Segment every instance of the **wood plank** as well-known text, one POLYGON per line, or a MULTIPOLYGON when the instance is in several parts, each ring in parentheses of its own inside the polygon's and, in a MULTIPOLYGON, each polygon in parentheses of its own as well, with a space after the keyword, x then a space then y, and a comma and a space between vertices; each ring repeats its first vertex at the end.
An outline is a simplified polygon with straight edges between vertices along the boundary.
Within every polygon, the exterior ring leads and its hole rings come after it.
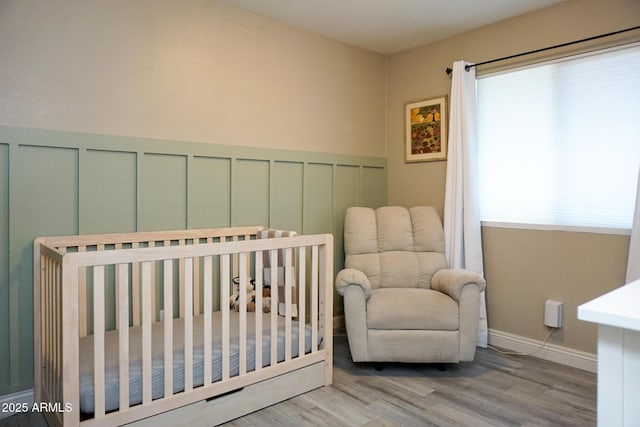
POLYGON ((142 387, 143 405, 150 403, 152 396, 152 380, 151 371, 152 364, 151 319, 152 319, 151 306, 152 289, 151 275, 152 262, 143 262, 141 266, 141 276, 142 328, 142 387))
POLYGON ((164 304, 164 317, 163 321, 164 329, 164 396, 167 397, 173 395, 173 319, 174 315, 173 290, 173 264, 174 260, 169 259, 164 261, 164 275, 163 282, 164 304))
MULTIPOLYGON (((327 234, 298 236, 294 239, 272 239, 242 240, 234 242, 220 242, 212 244, 205 244, 185 246, 172 246, 168 248, 146 248, 115 250, 111 250, 101 253, 95 251, 69 254, 79 266, 94 265, 107 262, 113 264, 132 262, 137 263, 147 261, 161 261, 165 259, 172 258, 198 257, 203 256, 229 254, 235 259, 239 253, 261 250, 275 250, 289 248, 295 248, 303 246, 320 245, 326 248, 327 242, 332 241, 331 235, 327 234)), ((237 271, 237 263, 234 263, 234 271, 237 271)))
POLYGON ((222 381, 228 380, 230 377, 230 366, 229 355, 230 343, 229 328, 230 324, 229 315, 230 307, 228 302, 230 294, 230 275, 229 267, 230 257, 227 253, 220 257, 221 266, 220 271, 221 292, 220 290, 221 298, 222 323, 221 336, 222 358, 222 381))
MULTIPOLYGON (((87 307, 88 303, 87 296, 87 285, 86 281, 87 277, 87 267, 80 267, 78 275, 79 275, 78 282, 79 304, 78 308, 79 312, 79 329, 80 337, 86 336, 88 332, 88 318, 87 307)), ((77 251, 82 252, 86 251, 86 246, 79 246, 77 251)))
POLYGON ((190 392, 193 388, 193 258, 187 258, 183 260, 184 270, 184 356, 185 392, 190 392))
POLYGON ((119 404, 120 410, 126 410, 129 406, 129 264, 119 264, 116 268, 116 274, 118 278, 118 295, 117 299, 118 303, 118 322, 119 358, 119 404))
POLYGON ((311 308, 311 323, 312 337, 311 341, 312 345, 312 351, 317 351, 318 347, 317 348, 318 337, 317 333, 318 329, 318 313, 319 309, 318 306, 319 300, 318 296, 319 264, 319 254, 318 247, 314 245, 312 248, 312 258, 311 281, 311 308))
POLYGON ((213 285, 213 264, 211 255, 203 258, 203 295, 204 301, 203 305, 204 315, 203 347, 204 361, 204 384, 205 386, 211 383, 212 379, 212 313, 213 309, 212 305, 213 285))
POLYGON ((104 266, 94 266, 93 271, 93 329, 94 351, 94 396, 95 400, 94 407, 95 417, 100 418, 104 416, 105 412, 105 312, 104 301, 105 289, 104 278, 105 270, 104 266))
MULTIPOLYGON (((298 295, 298 328, 298 337, 302 337, 305 336, 306 315, 306 288, 307 284, 306 279, 306 248, 303 247, 299 248, 298 261, 298 287, 297 291, 298 295)), ((299 343, 298 354, 300 355, 304 354, 305 340, 299 339, 299 343)))
POLYGON ((247 263, 248 258, 246 253, 239 253, 239 293, 240 297, 239 326, 239 334, 238 338, 239 346, 239 375, 246 375, 247 371, 246 367, 247 353, 247 303, 248 303, 246 290, 248 289, 249 283, 247 263))
MULTIPOLYGON (((141 289, 140 284, 140 266, 139 262, 132 260, 123 259, 118 261, 114 261, 114 263, 121 263, 132 262, 132 302, 131 300, 132 320, 133 318, 132 326, 138 326, 141 324, 140 299, 140 293, 141 289)), ((132 249, 139 248, 139 243, 134 241, 132 244, 132 249)))
POLYGON ((318 291, 320 293, 319 310, 319 331, 323 339, 323 343, 325 356, 325 385, 329 385, 332 383, 333 363, 333 340, 331 339, 333 331, 333 264, 334 257, 333 252, 333 239, 332 235, 327 235, 325 244, 319 247, 319 262, 320 266, 319 279, 321 285, 318 291))
MULTIPOLYGON (((78 266, 73 257, 68 256, 63 259, 62 276, 62 281, 65 285, 63 290, 62 307, 62 323, 61 327, 62 335, 62 353, 65 358, 63 365, 62 390, 62 401, 71 404, 73 408, 79 408, 79 368, 78 364, 70 361, 78 361, 80 356, 79 352, 78 327, 78 266)), ((63 423, 66 425, 79 425, 80 411, 75 410, 62 414, 63 423)))
POLYGON ((285 317, 285 334, 284 338, 285 352, 285 361, 291 360, 292 350, 291 352, 292 320, 292 278, 293 274, 292 261, 292 248, 286 248, 284 251, 284 263, 283 267, 284 271, 284 281, 285 317))
MULTIPOLYGON (((262 251, 259 251, 255 253, 255 262, 256 304, 256 312, 263 312, 263 255, 262 251)), ((262 338, 263 316, 255 315, 255 342, 258 343, 262 342, 262 338)), ((263 353, 262 351, 255 351, 255 365, 254 367, 255 371, 261 370, 263 365, 262 361, 263 353)))
POLYGON ((248 412, 260 409, 316 388, 322 384, 322 364, 316 364, 305 368, 297 370, 254 384, 246 386, 243 390, 209 401, 200 401, 188 406, 165 413, 157 417, 138 421, 131 425, 139 427, 154 427, 158 425, 185 425, 206 427, 228 421, 248 412))
MULTIPOLYGON (((270 355, 270 366, 275 366, 277 363, 277 328, 279 304, 278 298, 279 296, 278 285, 277 268, 278 251, 274 249, 269 251, 270 265, 271 303, 272 309, 270 313, 270 333, 271 337, 270 342, 271 342, 270 355)), ((264 239, 267 240, 278 240, 276 239, 264 239)))

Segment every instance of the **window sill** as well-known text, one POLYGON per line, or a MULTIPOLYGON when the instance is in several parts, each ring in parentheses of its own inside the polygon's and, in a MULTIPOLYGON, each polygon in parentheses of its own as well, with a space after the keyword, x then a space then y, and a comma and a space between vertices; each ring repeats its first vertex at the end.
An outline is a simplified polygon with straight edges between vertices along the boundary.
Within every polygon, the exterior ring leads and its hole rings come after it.
POLYGON ((625 228, 601 227, 579 226, 552 225, 504 222, 485 221, 481 221, 481 225, 484 227, 501 228, 522 229, 548 231, 559 231, 581 233, 606 234, 611 235, 618 235, 631 236, 631 229, 625 228))

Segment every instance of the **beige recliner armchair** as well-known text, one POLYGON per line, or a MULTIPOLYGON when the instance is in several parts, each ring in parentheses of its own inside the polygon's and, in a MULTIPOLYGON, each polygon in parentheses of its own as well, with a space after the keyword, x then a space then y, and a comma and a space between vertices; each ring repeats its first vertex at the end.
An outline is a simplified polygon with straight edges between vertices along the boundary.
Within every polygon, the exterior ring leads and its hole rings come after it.
POLYGON ((448 269, 444 253, 444 235, 439 216, 433 207, 383 207, 376 210, 360 207, 354 207, 347 210, 344 227, 345 269, 338 273, 335 285, 338 293, 343 296, 347 334, 353 362, 455 363, 474 360, 481 294, 485 287, 485 280, 477 274, 466 270, 448 269))

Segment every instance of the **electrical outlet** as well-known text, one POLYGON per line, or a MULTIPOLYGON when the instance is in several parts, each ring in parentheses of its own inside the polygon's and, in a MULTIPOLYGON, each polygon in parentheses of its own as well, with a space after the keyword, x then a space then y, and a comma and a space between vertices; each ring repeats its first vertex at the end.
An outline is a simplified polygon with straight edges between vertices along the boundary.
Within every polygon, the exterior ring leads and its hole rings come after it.
POLYGON ((563 321, 563 303, 558 301, 550 300, 546 300, 545 304, 544 319, 544 325, 554 328, 561 328, 563 321))

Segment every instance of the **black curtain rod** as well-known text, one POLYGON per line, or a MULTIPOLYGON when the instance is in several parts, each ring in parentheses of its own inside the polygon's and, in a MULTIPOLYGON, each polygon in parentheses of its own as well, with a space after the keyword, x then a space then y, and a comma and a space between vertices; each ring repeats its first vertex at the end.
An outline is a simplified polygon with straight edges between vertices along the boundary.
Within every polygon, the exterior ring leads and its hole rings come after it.
MULTIPOLYGON (((468 71, 472 68, 479 66, 528 55, 563 47, 607 37, 634 30, 640 29, 640 26, 636 26, 621 30, 573 41, 538 49, 503 57, 468 65, 465 66, 465 70, 468 71)), ((444 71, 450 75, 453 70, 449 67, 444 71)))

